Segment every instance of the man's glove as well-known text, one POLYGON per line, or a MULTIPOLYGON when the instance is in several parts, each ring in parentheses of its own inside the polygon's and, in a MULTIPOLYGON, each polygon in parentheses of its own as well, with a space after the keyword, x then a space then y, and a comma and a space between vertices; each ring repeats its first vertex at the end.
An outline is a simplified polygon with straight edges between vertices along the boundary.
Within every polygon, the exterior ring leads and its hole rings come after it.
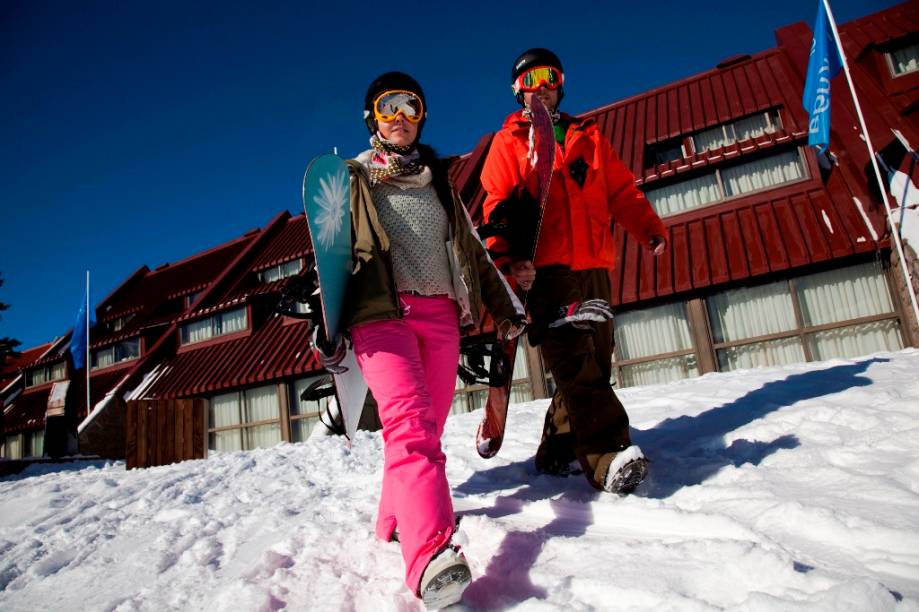
POLYGON ((340 365, 344 358, 347 352, 344 337, 340 334, 336 335, 334 342, 330 344, 325 341, 324 327, 320 324, 313 327, 312 343, 318 360, 327 371, 333 374, 341 374, 347 371, 346 367, 340 365))
POLYGON ((608 302, 602 299, 593 299, 583 302, 575 302, 559 309, 559 318, 549 324, 549 328, 559 327, 563 325, 570 324, 574 327, 580 329, 588 329, 591 323, 609 321, 614 317, 612 308, 608 302))

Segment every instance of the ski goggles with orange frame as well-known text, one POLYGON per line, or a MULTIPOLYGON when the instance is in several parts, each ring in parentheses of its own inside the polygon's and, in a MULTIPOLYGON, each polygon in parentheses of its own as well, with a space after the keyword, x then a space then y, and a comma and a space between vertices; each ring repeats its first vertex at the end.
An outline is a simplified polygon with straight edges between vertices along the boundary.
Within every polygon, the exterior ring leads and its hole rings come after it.
POLYGON ((415 93, 405 90, 386 90, 374 99, 373 106, 374 118, 379 121, 389 122, 394 121, 397 115, 401 113, 407 121, 417 125, 423 118, 425 110, 422 100, 415 93))
POLYGON ((540 66, 531 69, 519 75, 512 85, 513 90, 515 94, 522 92, 533 92, 538 90, 541 86, 545 86, 548 90, 554 90, 562 86, 564 82, 564 74, 559 70, 550 66, 540 66))

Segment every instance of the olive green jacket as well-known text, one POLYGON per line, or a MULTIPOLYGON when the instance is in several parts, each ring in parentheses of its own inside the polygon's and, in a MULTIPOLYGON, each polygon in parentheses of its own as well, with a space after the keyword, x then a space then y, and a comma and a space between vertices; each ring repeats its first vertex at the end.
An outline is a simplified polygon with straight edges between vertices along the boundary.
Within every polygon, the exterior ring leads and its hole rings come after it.
MULTIPOLYGON (((379 220, 371 194, 368 175, 365 167, 355 160, 347 160, 351 173, 352 273, 346 292, 341 324, 342 330, 369 321, 398 319, 402 317, 402 308, 396 290, 391 259, 389 240, 379 220)), ((446 247, 450 256, 453 287, 460 307, 460 327, 468 327, 479 323, 483 313, 483 302, 494 319, 500 334, 504 335, 525 316, 523 307, 501 273, 497 270, 474 229, 470 217, 459 196, 451 185, 452 211, 448 210, 450 222, 449 240, 446 247)))

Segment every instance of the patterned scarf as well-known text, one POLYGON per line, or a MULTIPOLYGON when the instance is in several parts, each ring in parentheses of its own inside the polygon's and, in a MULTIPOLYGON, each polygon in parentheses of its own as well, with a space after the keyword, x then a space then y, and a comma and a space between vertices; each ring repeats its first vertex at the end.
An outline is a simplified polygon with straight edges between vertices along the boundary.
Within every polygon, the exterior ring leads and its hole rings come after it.
POLYGON ((420 161, 420 155, 414 145, 404 146, 396 145, 376 134, 370 138, 370 143, 373 150, 369 165, 371 186, 392 177, 402 175, 414 175, 422 173, 424 168, 420 161))

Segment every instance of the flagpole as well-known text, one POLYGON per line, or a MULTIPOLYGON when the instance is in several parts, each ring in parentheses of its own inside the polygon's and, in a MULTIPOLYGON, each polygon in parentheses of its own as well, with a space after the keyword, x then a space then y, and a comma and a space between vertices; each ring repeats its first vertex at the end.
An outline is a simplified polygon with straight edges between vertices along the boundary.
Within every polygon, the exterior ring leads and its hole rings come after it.
POLYGON ((919 325, 919 307, 906 260, 898 231, 894 231, 891 219, 892 212, 886 191, 874 153, 874 149, 859 102, 838 31, 828 0, 821 0, 824 6, 848 85, 863 135, 868 148, 869 156, 878 184, 886 211, 887 223, 890 227, 893 238, 910 298, 914 316, 919 325))
POLYGON ((85 298, 86 308, 86 354, 85 358, 86 380, 86 396, 87 418, 91 412, 90 399, 90 371, 91 367, 90 358, 90 344, 89 340, 90 318, 90 271, 86 270, 86 294, 85 298))

